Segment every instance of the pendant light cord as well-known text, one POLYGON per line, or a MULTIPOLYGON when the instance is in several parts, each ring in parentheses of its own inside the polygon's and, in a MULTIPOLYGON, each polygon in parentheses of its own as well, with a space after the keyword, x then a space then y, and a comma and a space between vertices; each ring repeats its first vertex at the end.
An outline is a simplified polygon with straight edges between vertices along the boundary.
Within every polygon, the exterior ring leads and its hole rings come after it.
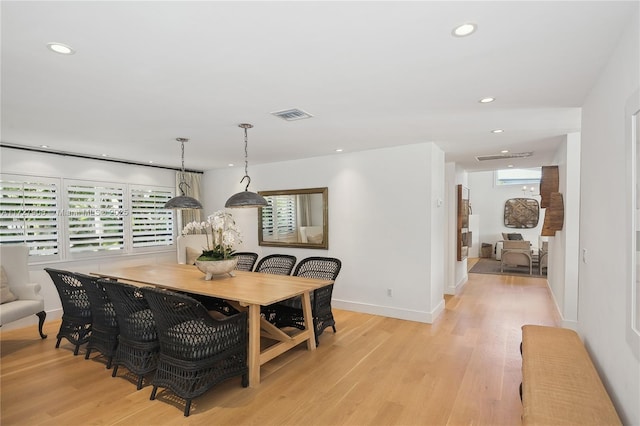
POLYGON ((175 139, 181 143, 181 175, 180 182, 178 185, 178 187, 183 197, 184 196, 185 196, 187 191, 182 187, 185 186, 189 189, 192 187, 186 182, 185 183, 184 176, 185 172, 184 159, 185 155, 184 154, 185 150, 184 149, 184 143, 189 140, 185 138, 177 138, 175 139))
POLYGON ((247 129, 253 127, 251 124, 241 124, 238 126, 244 129, 245 157, 245 174, 241 180, 240 183, 241 183, 246 179, 247 179, 247 183, 245 189, 245 191, 247 191, 251 181, 251 179, 248 174, 248 133, 247 129))

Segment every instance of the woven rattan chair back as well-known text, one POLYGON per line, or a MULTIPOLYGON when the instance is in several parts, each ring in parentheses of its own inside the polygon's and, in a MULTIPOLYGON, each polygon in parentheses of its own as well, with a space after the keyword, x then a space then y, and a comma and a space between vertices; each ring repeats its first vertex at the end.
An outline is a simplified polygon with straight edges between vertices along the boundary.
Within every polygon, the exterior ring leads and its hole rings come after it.
POLYGON ((164 290, 146 287, 142 290, 151 308, 156 322, 160 344, 160 354, 156 372, 152 381, 153 387, 151 399, 155 399, 156 393, 159 386, 168 388, 186 401, 184 415, 189 416, 192 399, 201 395, 218 383, 231 377, 241 375, 244 388, 248 385, 247 349, 248 341, 247 313, 242 312, 222 320, 217 320, 211 317, 205 307, 198 301, 186 295, 164 290))
POLYGON ((90 305, 92 316, 92 332, 89 338, 86 348, 85 359, 88 359, 93 349, 97 350, 107 358, 107 369, 111 368, 113 358, 115 354, 118 342, 119 328, 114 305, 105 290, 102 283, 95 277, 77 273, 74 276, 81 282, 87 293, 90 305))
POLYGON ((253 269, 258 257, 258 253, 248 252, 236 252, 233 256, 238 258, 238 262, 235 268, 236 270, 249 271, 253 271, 253 269))
MULTIPOLYGON (((294 327, 300 329, 305 329, 301 297, 296 297, 265 307, 263 313, 268 321, 279 327, 294 327)), ((331 327, 336 332, 335 323, 331 306, 333 284, 314 290, 311 294, 311 301, 315 336, 317 346, 319 342, 319 337, 327 327, 331 327)), ((335 281, 341 269, 341 262, 338 258, 324 257, 309 257, 300 261, 292 275, 303 277, 335 281)))
POLYGON ((264 257, 259 261, 255 268, 255 272, 282 275, 290 275, 294 267, 297 260, 295 256, 282 254, 272 254, 264 257))
POLYGON ((44 268, 51 278, 59 295, 63 311, 62 319, 59 331, 57 337, 56 348, 58 348, 63 337, 74 345, 74 355, 77 355, 81 344, 87 343, 91 333, 92 317, 89 300, 85 288, 73 273, 67 271, 50 268, 44 268))
POLYGON ((124 365, 127 369, 138 377, 137 384, 137 390, 141 389, 144 376, 156 369, 159 348, 159 344, 154 316, 140 288, 129 284, 106 280, 100 280, 102 284, 114 305, 120 328, 119 342, 114 361, 112 376, 116 377, 119 365, 124 365))

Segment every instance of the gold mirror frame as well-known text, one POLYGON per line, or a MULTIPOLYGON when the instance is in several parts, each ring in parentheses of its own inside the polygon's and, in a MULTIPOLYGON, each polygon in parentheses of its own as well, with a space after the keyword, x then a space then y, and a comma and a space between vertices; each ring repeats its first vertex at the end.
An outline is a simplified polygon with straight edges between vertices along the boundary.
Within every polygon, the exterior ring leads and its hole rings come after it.
POLYGON ((258 191, 269 203, 270 207, 258 207, 258 240, 260 246, 323 249, 328 249, 328 187, 265 191, 258 191), (298 196, 308 195, 312 196, 317 194, 321 196, 319 202, 309 197, 309 203, 312 207, 308 216, 309 223, 303 226, 299 226, 297 220, 293 215, 299 216, 298 211, 291 215, 290 221, 295 222, 284 232, 282 237, 276 235, 270 238, 269 234, 277 233, 277 228, 269 225, 278 222, 278 217, 268 218, 264 216, 271 210, 277 197, 282 196, 281 200, 283 204, 298 205, 301 201, 298 196), (308 228, 313 228, 314 234, 306 234, 308 228), (321 228, 322 233, 320 239, 318 232, 321 228), (321 216, 321 224, 318 223, 321 216), (313 241, 311 237, 318 239, 313 241))

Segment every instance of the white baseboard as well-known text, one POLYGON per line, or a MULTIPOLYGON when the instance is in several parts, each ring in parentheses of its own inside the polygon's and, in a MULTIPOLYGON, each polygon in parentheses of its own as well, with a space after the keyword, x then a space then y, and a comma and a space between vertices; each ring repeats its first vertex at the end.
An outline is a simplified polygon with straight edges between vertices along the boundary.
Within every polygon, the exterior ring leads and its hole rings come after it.
POLYGON ((438 316, 443 312, 445 305, 444 299, 430 312, 404 309, 392 307, 354 302, 332 299, 332 305, 334 308, 394 318, 425 323, 433 323, 438 316))
POLYGON ((468 273, 461 278, 459 282, 454 285, 456 286, 448 286, 445 290, 445 294, 452 295, 454 295, 459 294, 462 289, 467 282, 468 280, 468 273))

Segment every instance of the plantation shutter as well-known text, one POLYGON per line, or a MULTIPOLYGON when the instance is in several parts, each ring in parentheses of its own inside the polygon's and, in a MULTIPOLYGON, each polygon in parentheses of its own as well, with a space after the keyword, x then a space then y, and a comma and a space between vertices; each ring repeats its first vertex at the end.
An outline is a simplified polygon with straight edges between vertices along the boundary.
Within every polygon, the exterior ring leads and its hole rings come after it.
POLYGON ((296 223, 296 210, 295 195, 279 195, 266 197, 269 206, 262 207, 262 217, 263 237, 271 237, 272 240, 282 240, 295 236, 297 226, 296 223))
POLYGON ((174 195, 170 189, 154 188, 140 188, 131 188, 131 209, 132 239, 134 248, 142 247, 163 246, 168 246, 173 244, 173 214, 172 210, 164 209, 164 204, 174 195))
POLYGON ((67 188, 69 247, 71 253, 123 250, 124 244, 124 187, 108 184, 95 186, 84 183, 68 183, 67 188))
POLYGON ((3 175, 0 179, 0 209, 2 213, 0 217, 0 243, 26 243, 29 247, 29 255, 50 256, 59 254, 59 226, 57 202, 58 194, 58 181, 54 179, 38 178, 31 178, 23 176, 17 176, 3 175))

